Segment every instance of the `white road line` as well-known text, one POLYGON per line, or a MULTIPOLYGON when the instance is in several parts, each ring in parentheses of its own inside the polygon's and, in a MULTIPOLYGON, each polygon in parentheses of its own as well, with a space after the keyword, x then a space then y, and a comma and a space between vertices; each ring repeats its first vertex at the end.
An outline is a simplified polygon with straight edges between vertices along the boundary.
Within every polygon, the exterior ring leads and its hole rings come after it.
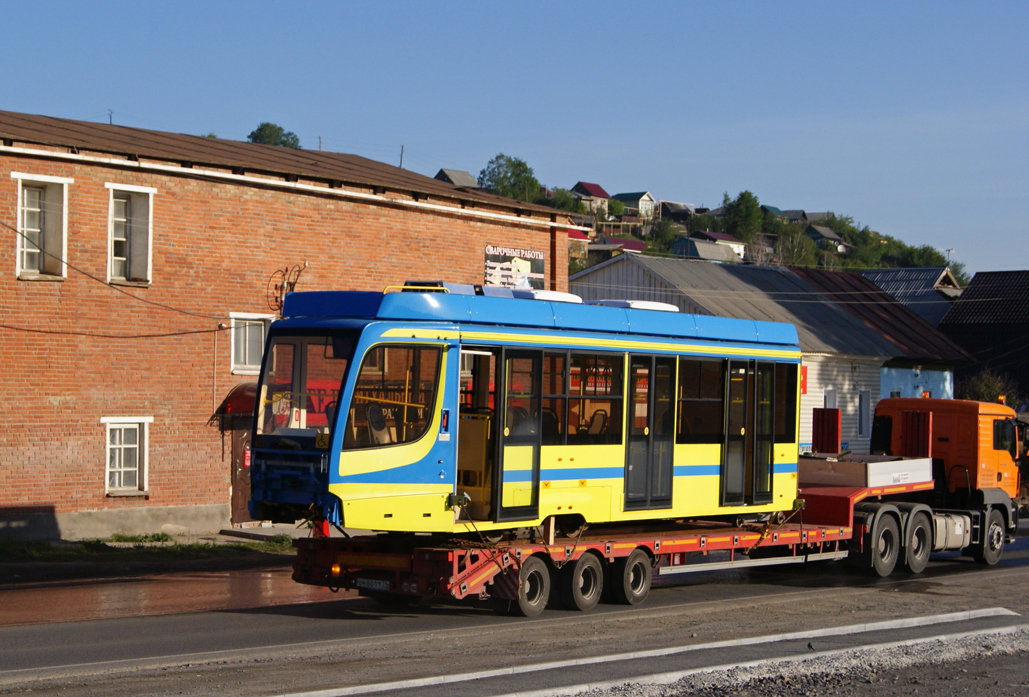
MULTIPOLYGON (((360 686, 284 694, 277 697, 344 697, 463 682, 488 678, 639 659, 653 658, 711 649, 755 645, 783 641, 845 635, 885 630, 928 626, 991 617, 1020 616, 1004 607, 961 612, 794 632, 627 653, 509 667, 483 671, 405 680, 360 686)), ((539 694, 576 694, 548 691, 539 693, 524 693, 526 697, 539 694)), ((586 686, 582 690, 591 689, 596 686, 586 686)), ((809 654, 804 657, 809 658, 817 654, 809 654)), ((719 669, 707 668, 700 671, 719 669)))
POLYGON ((792 656, 788 656, 662 673, 596 683, 585 683, 578 685, 497 695, 493 697, 571 697, 592 690, 609 690, 622 686, 628 682, 652 685, 666 685, 694 675, 719 672, 742 668, 750 668, 783 663, 793 663, 869 650, 885 650, 927 643, 934 641, 954 641, 973 637, 1006 635, 1029 629, 1029 623, 1005 627, 956 633, 826 651, 792 656))

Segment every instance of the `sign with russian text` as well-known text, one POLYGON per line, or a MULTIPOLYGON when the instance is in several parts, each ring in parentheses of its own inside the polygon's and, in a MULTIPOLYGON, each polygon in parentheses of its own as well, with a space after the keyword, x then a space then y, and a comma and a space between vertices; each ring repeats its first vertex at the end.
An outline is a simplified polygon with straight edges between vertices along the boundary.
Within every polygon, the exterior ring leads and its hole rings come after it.
POLYGON ((487 245, 485 249, 485 266, 484 283, 488 285, 527 289, 545 289, 545 257, 542 251, 501 246, 487 245))

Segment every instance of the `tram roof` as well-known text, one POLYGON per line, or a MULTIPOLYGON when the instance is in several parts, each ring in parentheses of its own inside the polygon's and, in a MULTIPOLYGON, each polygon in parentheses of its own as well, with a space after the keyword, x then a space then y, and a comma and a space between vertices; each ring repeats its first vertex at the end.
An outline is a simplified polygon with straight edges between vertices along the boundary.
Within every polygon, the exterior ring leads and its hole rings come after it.
POLYGON ((799 337, 793 324, 637 309, 461 293, 415 292, 312 291, 291 293, 286 296, 282 313, 283 318, 322 318, 446 322, 461 324, 524 327, 552 330, 564 330, 796 346, 799 337))

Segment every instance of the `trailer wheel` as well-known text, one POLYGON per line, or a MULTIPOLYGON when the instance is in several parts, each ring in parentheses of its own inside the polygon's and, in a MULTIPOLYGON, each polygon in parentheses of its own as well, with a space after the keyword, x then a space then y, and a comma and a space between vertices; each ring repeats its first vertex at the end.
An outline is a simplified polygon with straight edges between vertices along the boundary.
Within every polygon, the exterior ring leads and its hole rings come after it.
POLYGON ((542 613, 546 606, 550 595, 550 573, 546 563, 539 556, 531 556, 520 565, 517 609, 517 613, 527 617, 533 617, 542 613))
POLYGON ((917 513, 912 516, 905 546, 905 565, 910 572, 916 574, 921 573, 926 568, 932 548, 932 532, 929 520, 925 513, 917 513))
POLYGON ((895 568, 899 557, 900 541, 899 527, 895 518, 891 515, 886 514, 880 516, 873 532, 870 549, 872 557, 872 569, 875 575, 882 577, 888 577, 895 568))
POLYGON ((987 524, 982 545, 976 548, 973 555, 977 561, 991 566, 998 563, 1002 555, 1005 543, 1005 536, 1004 517, 998 509, 992 507, 987 517, 987 524))
POLYGON ((574 609, 585 612, 594 608, 600 600, 603 591, 604 579, 603 569, 599 560, 594 554, 585 553, 577 560, 562 567, 560 582, 562 604, 569 609, 574 609))
POLYGON ((616 601, 622 604, 636 605, 645 601, 650 592, 652 577, 652 569, 649 556, 641 549, 636 549, 627 557, 616 560, 611 569, 611 582, 613 594, 616 601))

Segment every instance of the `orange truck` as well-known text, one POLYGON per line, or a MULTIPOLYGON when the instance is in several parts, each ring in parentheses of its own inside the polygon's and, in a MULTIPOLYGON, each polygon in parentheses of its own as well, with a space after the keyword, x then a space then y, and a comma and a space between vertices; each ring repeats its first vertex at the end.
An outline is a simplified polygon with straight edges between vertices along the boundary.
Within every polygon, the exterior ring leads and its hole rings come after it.
POLYGON ((962 400, 925 398, 890 398, 881 400, 876 407, 871 439, 871 452, 888 455, 931 458, 934 488, 925 503, 936 509, 977 509, 987 512, 984 523, 986 537, 1003 533, 1012 534, 1017 523, 1016 501, 1020 493, 1021 474, 1027 464, 1026 453, 1027 424, 1019 420, 1014 410, 1002 404, 962 400))

